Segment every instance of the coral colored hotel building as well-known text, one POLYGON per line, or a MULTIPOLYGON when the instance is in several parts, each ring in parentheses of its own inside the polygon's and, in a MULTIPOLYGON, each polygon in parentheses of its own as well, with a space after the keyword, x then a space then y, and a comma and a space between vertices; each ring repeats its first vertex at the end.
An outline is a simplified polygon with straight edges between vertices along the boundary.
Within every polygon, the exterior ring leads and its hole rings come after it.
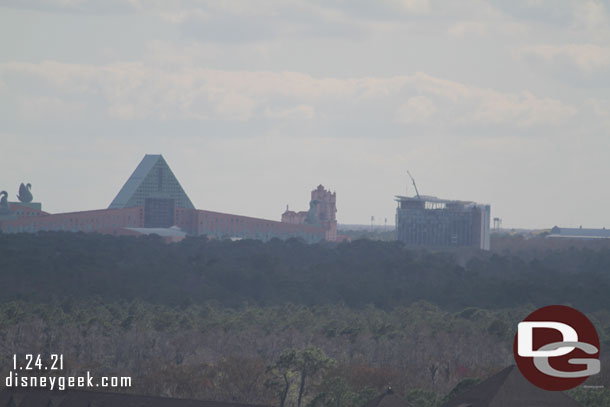
POLYGON ((299 212, 285 210, 281 222, 196 209, 167 164, 162 155, 146 155, 121 189, 108 208, 98 210, 53 214, 42 211, 40 203, 8 202, 6 206, 0 208, 0 230, 5 233, 49 231, 92 232, 119 235, 159 234, 169 241, 181 240, 185 235, 196 236, 206 235, 211 238, 252 239, 261 240, 299 238, 309 243, 345 240, 344 236, 337 236, 336 205, 336 194, 326 190, 321 184, 312 192, 309 211, 299 212))

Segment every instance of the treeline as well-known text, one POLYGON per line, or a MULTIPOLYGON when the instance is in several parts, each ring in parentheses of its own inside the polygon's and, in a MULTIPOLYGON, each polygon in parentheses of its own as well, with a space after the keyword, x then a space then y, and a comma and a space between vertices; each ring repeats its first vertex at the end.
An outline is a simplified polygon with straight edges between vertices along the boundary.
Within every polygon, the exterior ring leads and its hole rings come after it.
POLYGON ((166 244, 158 237, 116 237, 93 234, 51 232, 36 234, 0 235, 0 301, 22 300, 40 302, 77 300, 95 297, 111 301, 139 299, 152 303, 185 306, 213 301, 228 307, 251 305, 267 306, 289 303, 308 305, 343 304, 349 307, 361 308, 371 304, 384 310, 424 300, 449 310, 460 310, 467 307, 498 309, 528 304, 539 306, 556 303, 570 304, 583 311, 610 309, 610 248, 570 248, 526 253, 451 253, 406 250, 399 242, 359 240, 351 243, 307 245, 297 240, 263 242, 248 240, 234 242, 201 238, 188 238, 177 244, 166 244))
MULTIPOLYGON (((104 302, 89 300, 58 303, 11 302, 0 304, 0 376, 4 377, 11 368, 13 353, 60 353, 65 355, 65 375, 79 375, 88 371, 97 376, 131 376, 133 387, 124 391, 141 394, 262 404, 289 407, 308 407, 359 407, 391 386, 396 394, 409 400, 414 407, 436 407, 453 391, 491 375, 513 363, 512 344, 516 323, 533 310, 529 306, 495 311, 471 308, 456 312, 445 311, 429 303, 421 302, 387 311, 370 306, 360 310, 334 305, 310 307, 289 304, 267 307, 224 308, 210 304, 173 307, 139 301, 104 302)), ((588 406, 603 406, 610 396, 609 390, 579 389, 575 395, 588 406)), ((610 312, 600 311, 589 314, 601 334, 602 348, 610 346, 610 312)), ((586 384, 610 387, 610 378, 604 369, 601 374, 593 377, 586 384)), ((608 366, 610 360, 602 353, 602 366, 608 366)))

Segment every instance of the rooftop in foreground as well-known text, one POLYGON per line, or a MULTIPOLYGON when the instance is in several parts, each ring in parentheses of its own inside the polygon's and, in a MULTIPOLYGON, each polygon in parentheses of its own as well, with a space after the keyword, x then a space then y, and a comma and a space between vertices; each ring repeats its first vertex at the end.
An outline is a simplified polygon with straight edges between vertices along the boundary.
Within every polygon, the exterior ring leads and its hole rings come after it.
POLYGON ((517 367, 513 365, 499 372, 486 380, 470 388, 459 394, 446 403, 441 407, 508 407, 525 406, 548 407, 582 407, 579 403, 563 393, 543 390, 535 386, 525 379, 517 367))

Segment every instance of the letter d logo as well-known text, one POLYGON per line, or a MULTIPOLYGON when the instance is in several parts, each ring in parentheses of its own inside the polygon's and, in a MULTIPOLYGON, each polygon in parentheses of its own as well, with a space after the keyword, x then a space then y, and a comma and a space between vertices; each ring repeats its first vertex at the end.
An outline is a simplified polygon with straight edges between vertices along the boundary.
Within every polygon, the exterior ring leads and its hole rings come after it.
POLYGON ((571 326, 558 322, 529 322, 522 322, 518 324, 518 354, 522 357, 556 357, 565 355, 571 352, 575 348, 570 346, 561 347, 551 351, 533 350, 533 332, 534 328, 541 328, 554 329, 558 331, 562 334, 562 342, 578 342, 578 334, 571 326))
POLYGON ((519 323, 513 346, 515 360, 520 371, 531 383, 545 390, 558 391, 568 390, 581 384, 591 375, 599 373, 600 369, 599 356, 600 345, 598 336, 594 327, 585 315, 574 309, 566 306, 554 305, 538 309, 525 318, 523 322, 519 323))

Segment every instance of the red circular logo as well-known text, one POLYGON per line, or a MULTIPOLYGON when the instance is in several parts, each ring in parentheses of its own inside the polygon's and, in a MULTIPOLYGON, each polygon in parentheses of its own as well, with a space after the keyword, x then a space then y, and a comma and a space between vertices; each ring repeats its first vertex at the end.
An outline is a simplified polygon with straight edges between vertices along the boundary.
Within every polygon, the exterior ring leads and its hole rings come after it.
POLYGON ((570 307, 559 305, 551 305, 539 309, 533 312, 520 323, 514 340, 513 349, 517 366, 523 375, 533 384, 543 389, 553 391, 561 391, 573 388, 583 383, 589 376, 599 373, 600 369, 599 357, 600 351, 600 345, 597 333, 593 325, 585 315, 570 307))

